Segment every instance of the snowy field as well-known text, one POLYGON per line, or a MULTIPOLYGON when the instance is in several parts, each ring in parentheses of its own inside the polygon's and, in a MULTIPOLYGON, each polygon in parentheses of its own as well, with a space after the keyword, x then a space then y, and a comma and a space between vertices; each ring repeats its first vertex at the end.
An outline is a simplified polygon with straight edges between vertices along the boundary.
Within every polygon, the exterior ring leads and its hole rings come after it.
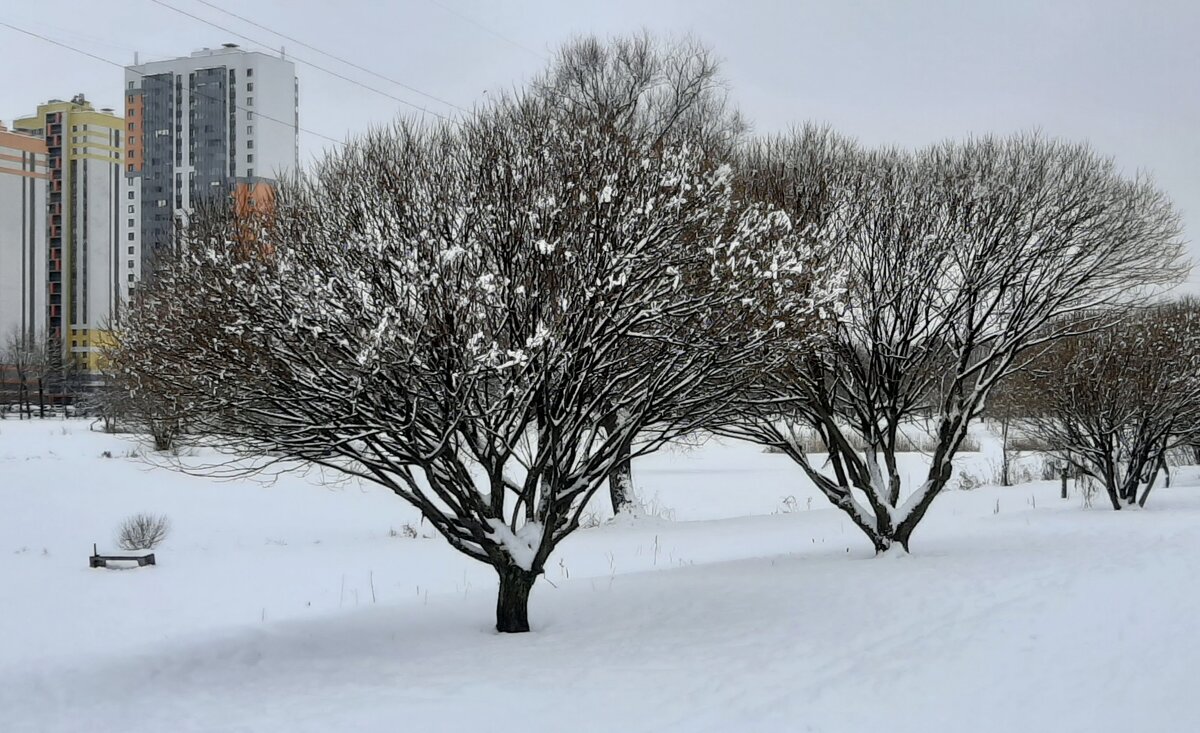
MULTIPOLYGON (((318 476, 284 475, 272 484, 215 481, 172 472, 137 458, 134 440, 89 432, 85 421, 3 421, 0 431, 0 732, 89 733, 141 731, 578 731, 1200 731, 1200 710, 1190 701, 1200 648, 1200 482, 1190 470, 1176 475, 1174 488, 1157 490, 1146 511, 1112 512, 1102 496, 1087 510, 1077 496, 1062 502, 1053 482, 946 492, 915 535, 911 557, 875 559, 866 539, 810 489, 787 459, 746 445, 714 443, 651 457, 634 464, 638 489, 659 515, 603 524, 569 538, 532 594, 531 635, 500 635, 492 631, 495 582, 491 569, 468 560, 427 534, 414 512, 384 491, 355 484, 325 487, 318 476), (109 550, 120 519, 141 510, 169 514, 174 532, 157 553, 159 566, 134 570, 91 570, 86 566, 93 542, 109 550)), ((993 461, 976 453, 963 463, 982 472, 993 461)))

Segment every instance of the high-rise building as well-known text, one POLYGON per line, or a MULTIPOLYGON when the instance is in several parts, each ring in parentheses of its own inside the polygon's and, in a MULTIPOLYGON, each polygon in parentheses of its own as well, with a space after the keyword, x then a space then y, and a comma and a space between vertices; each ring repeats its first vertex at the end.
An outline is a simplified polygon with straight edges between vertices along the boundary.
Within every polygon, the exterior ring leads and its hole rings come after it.
POLYGON ((132 250, 126 265, 138 280, 163 248, 169 245, 175 227, 186 223, 188 213, 206 197, 263 198, 279 175, 298 166, 298 85, 293 64, 285 59, 224 44, 221 48, 194 52, 190 56, 126 67, 126 177, 128 216, 125 238, 132 250))
POLYGON ((128 269, 120 255, 121 213, 123 182, 121 143, 125 124, 111 109, 96 110, 81 94, 68 101, 54 100, 39 106, 35 115, 13 121, 14 129, 42 139, 46 149, 48 174, 46 199, 48 234, 45 282, 47 291, 46 334, 62 346, 62 365, 93 373, 99 370, 100 351, 110 338, 106 327, 117 312, 122 291, 120 285, 128 269))
POLYGON ((47 148, 44 139, 10 131, 0 123, 0 350, 13 335, 24 341, 41 337, 46 329, 47 309, 47 195, 50 176, 47 166, 47 148))

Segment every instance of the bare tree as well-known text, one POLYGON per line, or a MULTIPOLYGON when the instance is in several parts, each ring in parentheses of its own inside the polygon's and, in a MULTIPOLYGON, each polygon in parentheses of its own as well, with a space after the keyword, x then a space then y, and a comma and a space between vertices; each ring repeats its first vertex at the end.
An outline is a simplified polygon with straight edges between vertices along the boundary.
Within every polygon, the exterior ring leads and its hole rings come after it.
POLYGON ((318 166, 312 176, 280 186, 272 213, 252 228, 221 210, 197 211, 179 261, 165 269, 127 316, 118 363, 125 376, 188 406, 193 425, 230 449, 315 462, 386 487, 411 504, 459 551, 497 569, 497 630, 528 631, 528 594, 556 545, 578 527, 587 502, 623 460, 693 430, 722 408, 777 333, 804 327, 819 301, 807 251, 793 236, 786 215, 739 203, 732 192, 732 172, 691 147, 649 141, 577 110, 544 92, 499 102, 455 126, 400 124, 349 144, 318 166), (808 305, 781 295, 810 293, 808 305), (772 324, 747 333, 743 323, 772 324))
POLYGON ((1002 486, 1011 486, 1013 482, 1012 469, 1014 454, 1013 445, 1014 429, 1018 431, 1019 437, 1029 438, 1034 437, 1021 432, 1021 428, 1024 423, 1023 418, 1027 416, 1034 392, 1030 390, 1031 385, 1027 380, 1015 375, 1001 380, 991 391, 985 403, 982 414, 985 419, 992 420, 998 428, 1001 453, 1000 482, 1002 486))
MULTIPOLYGON (((129 307, 138 313, 137 327, 112 330, 113 338, 103 349, 104 386, 93 396, 107 432, 114 432, 119 419, 131 430, 147 435, 155 451, 166 453, 174 450, 186 431, 187 421, 186 404, 170 386, 176 375, 149 368, 153 364, 171 364, 158 352, 172 346, 170 340, 153 333, 153 324, 162 317, 164 325, 178 307, 164 298, 164 293, 183 279, 176 275, 167 286, 148 287, 165 267, 165 258, 158 263, 153 275, 132 296, 129 307)), ((200 270, 190 270, 190 275, 199 276, 200 270)))
POLYGON ((13 389, 19 416, 32 419, 32 403, 35 392, 37 397, 39 417, 45 418, 47 389, 53 378, 54 352, 57 345, 43 333, 33 333, 15 327, 4 338, 2 363, 7 365, 14 378, 13 389))
MULTIPOLYGON (((1054 455, 1104 487, 1114 509, 1145 504, 1170 449, 1195 441, 1200 433, 1200 305, 1189 299, 1130 311, 1116 324, 1060 340, 1042 353, 1013 380, 1022 384, 1025 395, 1023 427, 1028 433, 1047 443, 1054 455)), ((1069 326, 1087 326, 1094 318, 1071 319, 1069 326)))
POLYGON ((1158 286, 1176 283, 1184 272, 1179 222, 1167 198, 1147 180, 1123 178, 1112 163, 1085 147, 1028 136, 947 143, 914 153, 891 150, 865 151, 825 129, 811 127, 760 144, 746 154, 747 193, 786 209, 810 237, 828 245, 845 280, 847 307, 819 353, 799 349, 787 368, 761 375, 740 422, 726 431, 764 443, 791 456, 832 503, 845 511, 881 553, 897 545, 907 550, 914 529, 950 479, 954 457, 994 386, 1039 347, 1076 330, 1061 319, 1069 314, 1090 313, 1141 297, 1158 286), (927 471, 915 486, 903 487, 896 446, 903 426, 915 422, 926 426, 936 440, 927 471), (827 472, 805 452, 795 435, 805 426, 818 432, 829 449, 827 472))
MULTIPOLYGON (((698 151, 704 159, 717 162, 727 161, 749 127, 730 101, 727 86, 720 73, 720 64, 712 50, 693 39, 663 41, 646 32, 605 42, 589 36, 561 47, 548 71, 534 82, 536 93, 552 107, 554 115, 568 124, 602 125, 638 141, 638 145, 651 150, 687 146, 698 151)), ((614 514, 628 509, 633 503, 632 445, 621 446, 617 468, 609 477, 609 495, 614 514)), ((619 411, 606 411, 602 429, 616 434, 626 416, 619 411)), ((625 348, 635 350, 643 346, 638 340, 627 340, 625 348)), ((682 240, 678 246, 692 246, 682 240)))

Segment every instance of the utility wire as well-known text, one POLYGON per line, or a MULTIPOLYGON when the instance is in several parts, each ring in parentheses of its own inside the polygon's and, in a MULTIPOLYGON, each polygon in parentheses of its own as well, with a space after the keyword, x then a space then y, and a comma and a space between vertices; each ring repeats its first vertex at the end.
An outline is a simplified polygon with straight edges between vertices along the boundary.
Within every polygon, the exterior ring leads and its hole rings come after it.
POLYGON ((435 0, 429 0, 430 3, 474 26, 516 47, 534 55, 544 60, 550 60, 547 55, 522 44, 481 23, 462 13, 435 0))
MULTIPOLYGON (((4 21, 0 21, 0 26, 89 57, 100 62, 131 72, 143 78, 150 76, 111 60, 87 51, 53 39, 35 32, 18 27, 4 21)), ((236 109, 252 113, 257 118, 264 118, 339 145, 345 144, 342 141, 315 131, 300 127, 293 122, 289 122, 234 103, 236 109)), ((216 101, 223 101, 223 97, 212 96, 197 90, 192 94, 216 101)))
MULTIPOLYGON (((421 106, 382 90, 365 84, 338 72, 292 55, 291 59, 363 88, 445 121, 450 121, 449 117, 421 106)), ((270 48, 270 45, 258 39, 253 38, 167 3, 162 0, 150 0, 155 4, 180 14, 191 18, 265 48, 270 48)))
POLYGON ((347 66, 366 73, 392 84, 465 113, 470 110, 454 103, 433 95, 360 65, 345 58, 325 51, 301 40, 276 30, 237 13, 233 12, 207 0, 194 0, 196 2, 303 47, 347 66))

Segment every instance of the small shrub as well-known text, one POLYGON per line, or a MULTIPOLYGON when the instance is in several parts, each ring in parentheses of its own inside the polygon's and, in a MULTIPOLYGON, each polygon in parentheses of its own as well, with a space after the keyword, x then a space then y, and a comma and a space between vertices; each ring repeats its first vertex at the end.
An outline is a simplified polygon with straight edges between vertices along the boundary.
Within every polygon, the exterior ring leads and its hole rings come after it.
POLYGON ((1032 436, 1015 435, 1009 437, 1007 447, 1009 451, 1016 452, 1049 452, 1054 448, 1047 441, 1041 438, 1032 436))
POLYGON ((166 516, 141 513, 126 518, 119 528, 117 539, 119 548, 127 551, 146 550, 154 549, 166 539, 170 529, 170 522, 166 516))
POLYGON ((589 511, 583 513, 580 517, 579 527, 583 529, 588 529, 600 527, 602 523, 602 521, 600 514, 594 511, 589 511))
POLYGON ((961 471, 957 476, 957 482, 956 489, 963 491, 969 491, 979 487, 984 484, 983 480, 978 476, 972 473, 965 471, 961 471))
POLYGON ((111 451, 107 450, 101 453, 101 457, 103 458, 107 458, 111 459, 113 456, 111 451))
POLYGON ((393 527, 389 528, 388 536, 392 538, 398 538, 402 537, 408 539, 416 539, 419 535, 418 530, 409 523, 404 523, 399 531, 393 527))

